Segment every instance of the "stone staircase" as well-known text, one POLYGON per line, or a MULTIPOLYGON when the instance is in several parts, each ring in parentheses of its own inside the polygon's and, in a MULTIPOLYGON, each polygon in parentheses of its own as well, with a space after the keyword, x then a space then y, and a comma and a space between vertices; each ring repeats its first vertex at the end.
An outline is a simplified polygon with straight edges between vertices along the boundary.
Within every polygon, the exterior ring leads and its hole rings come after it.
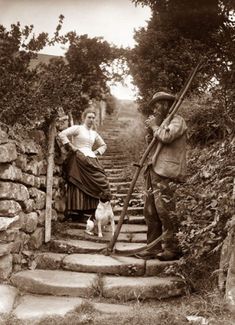
MULTIPOLYGON (((119 236, 113 255, 105 256, 103 253, 112 236, 107 228, 103 238, 87 235, 84 231, 86 224, 81 222, 71 222, 57 223, 50 244, 45 245, 42 251, 37 253, 31 270, 25 270, 14 274, 11 278, 12 285, 25 293, 30 297, 38 297, 60 296, 86 298, 95 301, 101 299, 107 303, 111 299, 119 303, 132 300, 159 299, 184 295, 186 288, 185 283, 177 276, 170 277, 163 273, 168 267, 178 261, 168 262, 161 262, 157 260, 145 260, 135 257, 120 256, 124 250, 138 248, 146 244, 146 226, 143 216, 143 204, 141 200, 142 194, 136 189, 132 196, 133 203, 137 198, 138 206, 130 206, 119 236)), ((122 205, 131 182, 123 178, 123 170, 130 164, 127 153, 122 152, 122 148, 118 146, 118 137, 122 128, 125 112, 120 110, 118 116, 107 117, 105 125, 99 131, 108 145, 108 149, 101 161, 108 175, 114 198, 114 206, 115 222, 117 223, 122 209, 122 205)))

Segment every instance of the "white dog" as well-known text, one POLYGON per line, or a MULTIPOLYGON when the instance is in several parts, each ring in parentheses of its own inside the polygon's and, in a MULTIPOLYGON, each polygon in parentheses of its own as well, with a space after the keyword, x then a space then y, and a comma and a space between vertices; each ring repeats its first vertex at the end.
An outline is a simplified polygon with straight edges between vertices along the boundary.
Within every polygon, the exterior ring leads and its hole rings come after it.
POLYGON ((86 230, 85 232, 90 235, 94 235, 93 231, 95 227, 95 223, 97 225, 98 229, 98 237, 103 237, 102 230, 109 222, 111 226, 112 235, 114 235, 115 227, 114 216, 112 208, 111 203, 110 201, 103 202, 100 200, 96 210, 95 213, 95 222, 93 221, 89 218, 87 221, 86 230))
POLYGON ((111 227, 112 235, 114 235, 115 227, 114 216, 112 208, 111 203, 110 201, 105 202, 99 201, 99 203, 95 212, 95 218, 97 223, 98 229, 98 237, 103 237, 102 230, 103 226, 104 227, 110 223, 111 227))

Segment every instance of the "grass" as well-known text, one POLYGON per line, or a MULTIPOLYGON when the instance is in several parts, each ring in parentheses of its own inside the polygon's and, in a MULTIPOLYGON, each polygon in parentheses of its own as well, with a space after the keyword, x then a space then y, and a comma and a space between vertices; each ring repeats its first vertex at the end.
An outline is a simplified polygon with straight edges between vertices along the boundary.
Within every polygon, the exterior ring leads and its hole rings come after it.
POLYGON ((223 299, 217 290, 209 292, 206 292, 202 294, 192 294, 187 296, 166 300, 157 300, 145 302, 144 303, 137 300, 134 302, 130 302, 125 306, 130 306, 130 312, 121 312, 113 314, 109 314, 101 313, 95 309, 95 305, 91 301, 86 301, 81 305, 72 311, 67 313, 64 317, 56 316, 49 316, 36 321, 22 321, 11 315, 0 315, 0 325, 86 325, 144 325, 179 325, 190 324, 199 325, 203 324, 201 320, 204 320, 207 325, 235 325, 235 320, 226 308, 225 304, 223 299), (191 316, 197 317, 198 322, 189 322, 187 318, 191 316))

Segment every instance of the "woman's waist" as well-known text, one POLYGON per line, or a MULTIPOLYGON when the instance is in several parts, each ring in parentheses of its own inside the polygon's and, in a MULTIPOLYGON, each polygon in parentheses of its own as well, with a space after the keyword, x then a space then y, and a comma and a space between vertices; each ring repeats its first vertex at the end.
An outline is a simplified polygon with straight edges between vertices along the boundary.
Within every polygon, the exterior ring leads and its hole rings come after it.
POLYGON ((82 152, 85 156, 87 156, 95 158, 96 156, 92 150, 91 148, 87 147, 78 147, 77 145, 77 149, 82 152))

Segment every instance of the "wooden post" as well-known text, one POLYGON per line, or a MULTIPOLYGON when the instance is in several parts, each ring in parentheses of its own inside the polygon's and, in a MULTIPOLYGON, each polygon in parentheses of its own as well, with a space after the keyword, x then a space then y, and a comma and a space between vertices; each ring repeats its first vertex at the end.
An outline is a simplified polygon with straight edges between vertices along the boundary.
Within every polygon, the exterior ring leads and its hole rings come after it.
POLYGON ((45 222, 45 241, 46 243, 50 241, 51 237, 51 227, 52 207, 52 200, 53 180, 54 159, 54 149, 56 130, 56 120, 54 119, 50 125, 49 129, 48 144, 48 149, 47 166, 47 170, 46 191, 46 201, 45 222))
MULTIPOLYGON (((229 256, 228 264, 228 268, 226 281, 225 290, 225 299, 228 307, 234 316, 235 314, 235 215, 233 215, 227 237, 230 239, 228 248, 227 248, 229 256)), ((235 177, 234 180, 233 186, 232 201, 232 205, 234 208, 235 202, 235 177)))

